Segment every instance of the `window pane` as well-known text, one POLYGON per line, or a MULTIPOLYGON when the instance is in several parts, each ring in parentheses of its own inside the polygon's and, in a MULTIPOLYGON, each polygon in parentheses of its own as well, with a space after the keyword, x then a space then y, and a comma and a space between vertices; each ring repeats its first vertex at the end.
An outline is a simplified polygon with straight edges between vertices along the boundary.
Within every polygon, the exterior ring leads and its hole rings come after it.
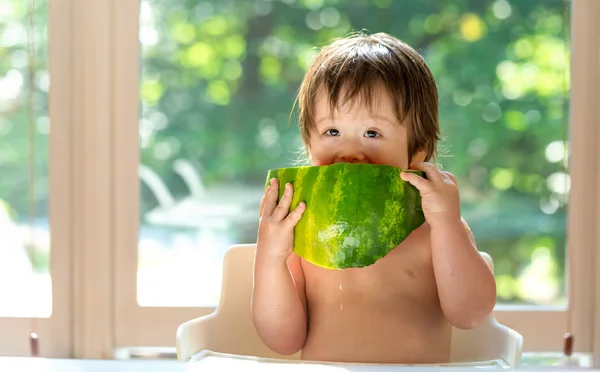
POLYGON ((30 77, 28 55, 28 13, 27 2, 5 2, 0 5, 0 83, 0 175, 0 236, 2 240, 0 247, 0 317, 49 317, 52 311, 51 284, 49 268, 50 238, 48 214, 48 137, 50 126, 48 115, 48 92, 49 82, 47 52, 47 3, 42 1, 38 2, 33 13, 34 77, 33 114, 34 135, 33 144, 30 139, 28 98, 30 92, 29 81, 30 77), (30 210, 30 181, 29 177, 30 149, 34 147, 34 207, 30 210), (31 225, 30 215, 34 217, 31 225))
POLYGON ((142 306, 187 306, 216 305, 219 297, 222 256, 230 243, 255 243, 259 202, 267 169, 295 165, 301 144, 295 120, 289 124, 289 115, 302 75, 315 53, 314 47, 358 29, 387 32, 408 42, 422 53, 436 76, 440 97, 440 117, 443 134, 439 162, 459 178, 464 218, 470 223, 480 250, 490 253, 495 261, 499 303, 559 304, 565 302, 565 202, 569 184, 564 143, 566 131, 565 97, 568 54, 562 1, 439 1, 435 0, 311 1, 306 0, 256 1, 142 0, 141 28, 142 62, 140 137, 141 143, 141 224, 139 249, 138 300, 142 306))

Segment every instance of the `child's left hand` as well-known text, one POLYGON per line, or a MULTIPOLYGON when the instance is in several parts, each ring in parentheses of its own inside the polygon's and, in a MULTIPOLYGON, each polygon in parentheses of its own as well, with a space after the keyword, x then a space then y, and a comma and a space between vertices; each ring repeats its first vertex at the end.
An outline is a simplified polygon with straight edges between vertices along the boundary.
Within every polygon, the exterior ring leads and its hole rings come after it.
POLYGON ((417 169, 425 172, 427 179, 413 173, 407 172, 402 172, 401 177, 403 180, 410 183, 418 189, 421 195, 423 212, 426 219, 430 226, 446 223, 455 223, 461 221, 459 193, 455 176, 451 173, 439 170, 431 164, 426 162, 418 162, 411 164, 411 169, 417 169))

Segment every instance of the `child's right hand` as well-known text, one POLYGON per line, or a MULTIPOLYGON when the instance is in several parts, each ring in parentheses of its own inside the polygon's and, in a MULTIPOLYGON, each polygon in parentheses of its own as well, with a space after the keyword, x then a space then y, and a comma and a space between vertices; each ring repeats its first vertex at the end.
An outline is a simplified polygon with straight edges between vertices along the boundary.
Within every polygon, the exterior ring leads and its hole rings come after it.
POLYGON ((278 260, 285 262, 292 252, 293 246, 293 234, 294 228, 302 216, 305 209, 305 203, 301 202, 291 213, 289 210, 293 193, 293 188, 291 184, 286 184, 284 193, 278 205, 277 203, 278 193, 278 181, 271 178, 269 186, 266 190, 260 205, 260 217, 257 244, 257 254, 259 254, 264 258, 278 260))

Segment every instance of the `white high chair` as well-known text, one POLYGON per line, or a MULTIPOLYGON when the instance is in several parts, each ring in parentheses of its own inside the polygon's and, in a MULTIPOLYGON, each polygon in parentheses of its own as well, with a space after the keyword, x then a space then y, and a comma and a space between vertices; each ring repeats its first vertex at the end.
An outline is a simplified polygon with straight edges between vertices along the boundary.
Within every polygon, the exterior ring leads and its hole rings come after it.
MULTIPOLYGON (((178 360, 197 361, 207 356, 220 356, 231 358, 270 360, 280 362, 299 360, 300 352, 289 356, 276 354, 268 348, 259 337, 253 325, 251 313, 251 297, 253 282, 253 268, 255 244, 233 245, 226 253, 224 259, 222 289, 219 305, 213 313, 186 322, 177 327, 176 342, 178 360)), ((450 365, 474 365, 512 367, 517 367, 520 362, 523 338, 519 333, 497 322, 494 316, 490 315, 484 323, 475 329, 467 330, 453 329, 451 348, 450 365)), ((490 255, 482 254, 492 269, 493 265, 490 255)))

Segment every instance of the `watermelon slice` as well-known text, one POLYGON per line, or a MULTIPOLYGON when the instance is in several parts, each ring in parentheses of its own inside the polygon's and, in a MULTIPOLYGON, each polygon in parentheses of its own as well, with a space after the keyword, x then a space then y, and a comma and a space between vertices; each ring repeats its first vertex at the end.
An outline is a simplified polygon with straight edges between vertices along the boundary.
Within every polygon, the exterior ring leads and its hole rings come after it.
MULTIPOLYGON (((307 166, 273 169, 268 172, 266 187, 272 177, 279 180, 279 199, 283 195, 285 183, 292 183, 294 190, 290 211, 297 207, 302 200, 306 203, 306 209, 302 217, 295 227, 293 251, 297 254, 313 264, 330 269, 359 268, 371 265, 386 255, 399 244, 414 230, 423 224, 425 220, 421 206, 421 199, 418 189, 400 178, 400 169, 395 167, 375 164, 359 164, 338 163, 327 166, 307 166)), ((422 176, 423 172, 410 170, 422 176)))

